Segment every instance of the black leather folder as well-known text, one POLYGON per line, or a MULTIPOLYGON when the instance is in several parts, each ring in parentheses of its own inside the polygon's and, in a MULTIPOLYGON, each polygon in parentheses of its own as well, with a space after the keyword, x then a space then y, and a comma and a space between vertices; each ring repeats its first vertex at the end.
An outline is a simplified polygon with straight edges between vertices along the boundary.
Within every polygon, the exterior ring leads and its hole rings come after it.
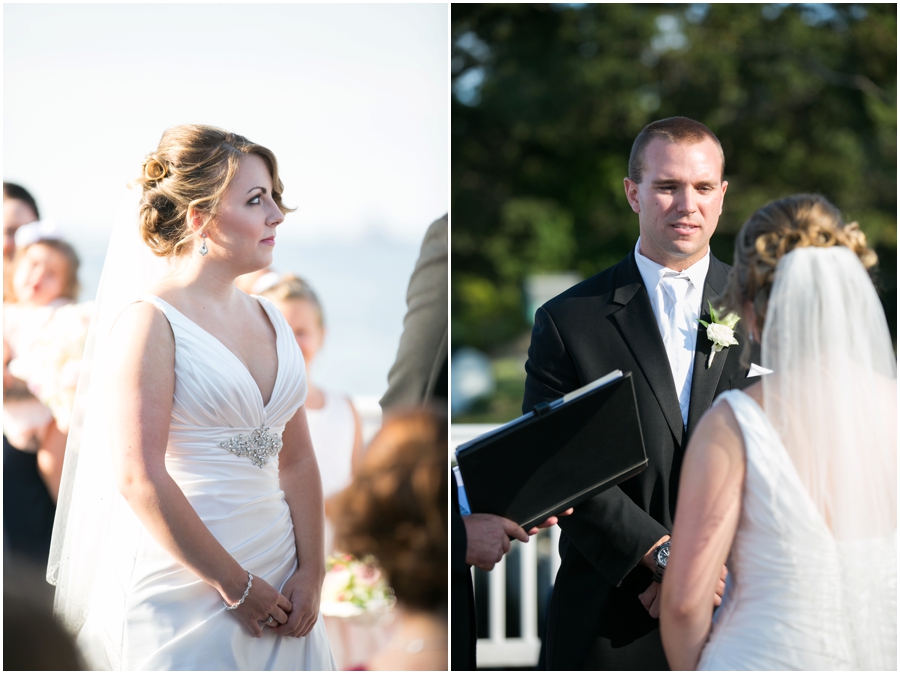
POLYGON ((532 412, 458 447, 456 456, 471 512, 499 515, 515 521, 527 530, 554 515, 578 504, 646 469, 647 462, 631 373, 615 371, 555 401, 538 405, 532 412))

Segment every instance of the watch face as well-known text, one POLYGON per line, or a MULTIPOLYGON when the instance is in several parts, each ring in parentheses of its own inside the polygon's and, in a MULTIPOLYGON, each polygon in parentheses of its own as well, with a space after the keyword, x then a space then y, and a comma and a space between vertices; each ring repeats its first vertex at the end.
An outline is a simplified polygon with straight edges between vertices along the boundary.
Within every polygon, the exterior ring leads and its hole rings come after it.
POLYGON ((669 545, 663 545, 658 552, 657 557, 657 563, 659 567, 666 568, 669 556, 669 545))

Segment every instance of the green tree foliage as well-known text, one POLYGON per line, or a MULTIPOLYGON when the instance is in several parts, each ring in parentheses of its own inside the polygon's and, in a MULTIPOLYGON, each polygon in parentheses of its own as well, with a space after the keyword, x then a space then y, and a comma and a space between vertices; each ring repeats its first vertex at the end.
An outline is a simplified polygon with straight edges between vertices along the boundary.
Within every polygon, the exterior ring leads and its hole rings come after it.
POLYGON ((735 234, 749 214, 764 203, 797 192, 819 192, 834 202, 848 219, 857 220, 880 254, 882 292, 892 329, 896 322, 896 5, 642 5, 620 4, 552 5, 453 5, 452 10, 452 325, 454 346, 464 343, 488 350, 517 337, 529 327, 523 313, 522 282, 528 273, 574 269, 587 277, 620 260, 635 243, 639 225, 625 198, 622 184, 632 140, 652 120, 680 114, 705 122, 723 143, 729 187, 712 252, 730 262, 735 234))

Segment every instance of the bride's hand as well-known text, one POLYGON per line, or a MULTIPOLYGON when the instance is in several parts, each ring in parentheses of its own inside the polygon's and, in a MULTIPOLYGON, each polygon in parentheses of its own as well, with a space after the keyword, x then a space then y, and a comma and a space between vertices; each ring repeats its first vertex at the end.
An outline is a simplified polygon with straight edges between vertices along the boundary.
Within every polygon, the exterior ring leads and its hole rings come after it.
POLYGON ((292 609, 291 602, 263 579, 254 575, 252 582, 252 586, 243 604, 234 610, 228 611, 243 624, 254 637, 258 638, 262 636, 262 628, 271 615, 277 623, 284 623, 288 621, 288 614, 292 609))
POLYGON ((283 592, 287 596, 293 607, 289 612, 287 623, 271 628, 277 633, 284 636, 302 637, 307 635, 312 629, 318 618, 322 584, 324 577, 324 570, 305 569, 301 567, 288 579, 283 588, 283 592))
POLYGON ((725 589, 725 583, 728 572, 727 566, 723 565, 719 580, 716 587, 714 599, 714 606, 719 607, 721 604, 725 589))
POLYGON ((660 613, 661 583, 652 581, 646 590, 638 596, 639 599, 644 607, 648 612, 651 618, 658 618, 660 613))
MULTIPOLYGON (((661 584, 654 581, 650 585, 645 591, 639 595, 639 599, 652 618, 658 618, 660 613, 661 584)), ((714 597, 714 606, 717 607, 721 605, 725 587, 725 583, 728 572, 727 567, 723 565, 716 587, 714 597)))

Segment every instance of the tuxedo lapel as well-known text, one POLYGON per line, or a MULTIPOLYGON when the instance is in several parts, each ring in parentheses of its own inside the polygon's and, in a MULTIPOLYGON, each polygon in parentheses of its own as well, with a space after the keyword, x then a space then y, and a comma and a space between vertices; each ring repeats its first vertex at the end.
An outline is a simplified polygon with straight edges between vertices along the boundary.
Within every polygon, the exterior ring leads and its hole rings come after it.
MULTIPOLYGON (((687 428, 689 436, 702 416, 710 407, 728 355, 726 350, 721 351, 714 357, 711 367, 706 368, 713 345, 707 337, 705 328, 699 324, 693 370, 690 403, 687 428)), ((704 285, 700 315, 700 319, 709 323, 711 319, 709 308, 710 301, 717 310, 721 304, 727 284, 728 271, 725 265, 711 255, 709 268, 704 285)))
POLYGON ((632 251, 631 255, 624 261, 617 271, 615 282, 616 287, 611 301, 623 306, 609 316, 618 327, 626 343, 654 394, 676 440, 680 445, 683 440, 684 430, 680 407, 668 358, 650 302, 649 295, 645 288, 632 251))

